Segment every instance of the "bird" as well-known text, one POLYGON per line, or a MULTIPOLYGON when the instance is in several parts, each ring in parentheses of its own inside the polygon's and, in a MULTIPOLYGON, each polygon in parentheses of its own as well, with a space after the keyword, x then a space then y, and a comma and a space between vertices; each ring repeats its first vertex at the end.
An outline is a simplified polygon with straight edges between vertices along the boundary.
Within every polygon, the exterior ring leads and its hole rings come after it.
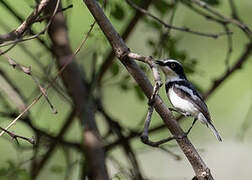
POLYGON ((196 90, 194 87, 186 77, 184 71, 182 64, 178 61, 170 58, 162 60, 155 60, 155 63, 160 67, 163 72, 165 76, 165 87, 168 98, 175 109, 171 108, 168 109, 172 111, 176 111, 181 114, 185 116, 191 116, 195 118, 191 126, 188 130, 185 135, 187 136, 197 120, 204 124, 211 129, 214 134, 219 141, 223 141, 222 140, 218 132, 214 126, 211 120, 210 114, 207 106, 204 101, 202 97, 196 90))

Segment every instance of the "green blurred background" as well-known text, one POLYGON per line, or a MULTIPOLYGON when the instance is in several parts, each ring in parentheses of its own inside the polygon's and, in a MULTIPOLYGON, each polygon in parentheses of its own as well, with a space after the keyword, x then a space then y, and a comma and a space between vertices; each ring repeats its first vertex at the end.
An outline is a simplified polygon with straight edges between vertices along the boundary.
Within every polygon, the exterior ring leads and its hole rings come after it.
MULTIPOLYGON (((190 133, 189 138, 200 153, 216 179, 250 179, 252 176, 250 172, 252 159, 251 154, 251 146, 252 128, 248 128, 245 133, 241 126, 245 123, 245 127, 249 127, 252 116, 252 80, 252 63, 250 58, 243 67, 227 79, 210 97, 207 102, 214 124, 223 138, 223 142, 219 143, 208 128, 198 123, 190 133)), ((223 75, 226 69, 225 62, 227 47, 227 36, 221 36, 217 39, 210 38, 193 35, 189 33, 172 30, 171 35, 177 40, 176 47, 178 51, 186 52, 187 58, 196 59, 197 64, 193 67, 195 71, 187 76, 192 82, 204 92, 212 85, 213 80, 223 75)), ((147 111, 147 99, 140 100, 136 92, 132 90, 124 90, 118 84, 127 73, 125 68, 118 62, 120 73, 114 77, 112 72, 107 73, 103 85, 103 94, 104 104, 108 112, 124 126, 134 129, 143 128, 143 120, 147 111)), ((141 169, 149 179, 186 179, 193 176, 193 171, 185 157, 174 141, 164 146, 183 159, 178 160, 164 151, 144 146, 137 137, 132 143, 137 153, 137 157, 140 163, 141 169)), ((50 89, 48 93, 51 100, 58 111, 57 115, 52 114, 50 108, 43 97, 31 110, 30 113, 38 127, 48 130, 51 134, 57 134, 71 107, 68 102, 60 97, 54 90, 50 89)), ((83 2, 78 0, 63 1, 63 7, 72 3, 74 7, 64 12, 67 17, 70 41, 73 49, 77 48, 83 37, 88 31, 93 19, 83 2)), ((27 179, 27 171, 32 153, 32 148, 28 151, 17 148, 15 142, 6 136, 0 138, 0 172, 9 168, 19 166, 20 179, 27 179)), ((87 77, 90 77, 90 67, 93 53, 96 52, 98 56, 98 66, 102 63, 104 55, 110 51, 110 46, 97 25, 93 32, 77 57, 78 62, 85 70, 87 77)), ((157 39, 159 35, 156 29, 151 27, 146 22, 142 21, 137 25, 127 44, 131 51, 147 56, 151 55, 155 58, 165 58, 166 54, 158 56, 153 55, 153 48, 149 44, 150 39, 157 39)), ((222 32, 222 27, 205 19, 180 4, 175 13, 174 26, 187 26, 194 30, 211 33, 222 32)), ((27 99, 30 104, 39 92, 30 77, 19 71, 12 68, 3 57, 0 57, 1 68, 17 86, 27 99)), ((108 4, 105 12, 118 32, 122 32, 134 12, 124 1, 114 0, 108 4), (123 16, 123 21, 113 16, 113 12, 118 8, 116 4, 125 9, 123 16)), ((64 155, 64 150, 59 148, 38 179, 62 179, 66 171, 64 155)), ((41 63, 49 69, 52 77, 57 71, 54 59, 33 39, 32 41, 21 43, 38 57, 41 63)), ((236 27, 231 25, 230 28, 233 33, 233 50, 230 61, 230 67, 238 59, 246 47, 247 40, 245 35, 236 27)), ((38 78, 44 73, 24 51, 21 46, 17 46, 7 54, 20 64, 32 67, 32 71, 38 78)), ((16 19, 11 15, 0 4, 0 34, 5 34, 19 25, 16 19)), ((244 23, 251 27, 251 13, 252 1, 248 0, 236 1, 238 12, 244 23)), ((27 17, 34 5, 33 0, 19 1, 7 1, 22 17, 27 17)), ((79 161, 81 156, 73 150, 69 152, 74 164, 70 179, 78 179, 80 172, 79 161)), ((81 140, 81 128, 77 120, 71 127, 65 138, 71 140, 81 140)), ((32 136, 32 131, 19 121, 11 130, 17 133, 27 136, 32 136)), ((110 153, 118 159, 127 170, 128 163, 122 155, 121 148, 117 148, 110 153)), ((221 1, 219 5, 213 7, 225 15, 231 14, 227 1, 221 1)), ((114 179, 121 173, 108 158, 107 162, 110 174, 114 179)), ((160 139, 169 136, 168 129, 150 135, 152 139, 160 139)), ((97 122, 102 135, 106 129, 101 116, 97 114, 97 122)), ((151 126, 162 124, 162 120, 154 113, 151 126)), ((192 121, 190 117, 180 123, 184 129, 188 128, 192 121)), ((169 107, 170 106, 163 86, 159 93, 169 107)), ((9 119, 0 118, 0 126, 4 127, 9 124, 9 119)), ((43 28, 44 23, 38 23, 33 27, 38 30, 43 28)), ((159 12, 151 6, 150 11, 159 16, 159 12)), ((22 146, 31 147, 27 142, 19 141, 22 146)), ((148 76, 153 82, 150 70, 146 67, 148 76)), ((40 36, 50 44, 47 35, 40 36)), ((164 15, 163 19, 167 20, 169 16, 164 15)), ((41 80, 44 86, 48 83, 41 80)), ((2 104, 0 111, 4 111, 2 104)), ((44 148, 40 153, 46 152, 44 148)), ((129 83, 134 84, 131 79, 129 83)), ((0 177, 1 180, 7 177, 0 177)))

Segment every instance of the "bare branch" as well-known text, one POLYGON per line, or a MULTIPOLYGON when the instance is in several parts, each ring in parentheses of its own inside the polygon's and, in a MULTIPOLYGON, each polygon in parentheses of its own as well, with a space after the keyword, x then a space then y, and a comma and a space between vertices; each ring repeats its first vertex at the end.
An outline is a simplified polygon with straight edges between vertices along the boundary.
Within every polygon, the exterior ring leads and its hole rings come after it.
MULTIPOLYGON (((34 133, 35 133, 37 137, 44 137, 51 140, 52 141, 56 141, 61 144, 68 147, 74 148, 79 151, 82 151, 82 145, 76 142, 67 141, 62 138, 57 138, 57 136, 55 136, 49 133, 45 130, 39 128, 34 125, 29 117, 30 116, 27 116, 23 118, 22 117, 21 122, 22 122, 31 128, 34 133)), ((9 113, 0 112, 0 116, 2 117, 9 118, 14 118, 19 115, 18 114, 14 112, 13 113, 7 112, 9 113)), ((38 143, 38 140, 35 141, 37 141, 36 144, 38 143)), ((64 125, 63 126, 64 128, 64 125)))
MULTIPOLYGON (((4 57, 6 57, 10 65, 14 68, 18 68, 23 72, 31 77, 35 83, 39 88, 42 93, 46 99, 46 100, 50 106, 52 110, 52 111, 55 115, 57 112, 57 111, 54 107, 50 101, 45 89, 40 85, 39 81, 35 78, 33 74, 32 75, 31 67, 26 67, 22 65, 21 65, 15 61, 6 54, 4 54, 4 57)), ((1 49, 0 52, 1 54, 1 49)))
POLYGON ((33 23, 43 10, 44 10, 51 0, 42 0, 40 3, 29 16, 18 28, 9 33, 4 35, 0 35, 0 44, 7 41, 14 40, 18 38, 27 30, 28 30, 33 23))
MULTIPOLYGON (((141 18, 141 17, 145 14, 139 11, 136 11, 135 15, 133 17, 130 21, 125 29, 125 30, 122 34, 122 38, 124 41, 128 41, 127 40, 132 33, 137 24, 141 18)), ((115 57, 115 54, 113 50, 111 50, 108 54, 103 63, 101 66, 99 75, 98 79, 98 83, 100 83, 105 74, 111 65, 115 57)), ((152 0, 144 0, 142 6, 140 6, 144 9, 148 9, 148 8, 151 4, 154 1, 152 0)))
MULTIPOLYGON (((42 30, 38 33, 34 35, 27 38, 22 38, 21 35, 22 35, 21 33, 18 37, 17 36, 13 42, 8 42, 3 44, 2 45, 0 40, 0 47, 8 46, 13 44, 14 46, 19 43, 22 42, 37 38, 38 37, 42 34, 44 34, 47 30, 49 27, 51 23, 53 18, 57 12, 59 6, 60 0, 57 0, 57 3, 54 10, 52 15, 46 26, 45 26, 43 30, 42 30)), ((32 23, 34 23, 36 19, 34 19, 34 22, 32 23)), ((0 39, 1 41, 1 37, 0 39)))
MULTIPOLYGON (((0 1, 0 3, 2 3, 6 10, 7 9, 20 23, 21 23, 26 20, 20 15, 11 7, 8 5, 6 1, 0 1)), ((47 45, 45 41, 39 37, 35 38, 39 41, 38 42, 46 48, 46 50, 51 51, 51 48, 47 45)), ((32 27, 30 27, 29 32, 31 35, 35 35, 36 34, 32 29, 32 27)))
POLYGON ((51 143, 47 151, 39 163, 37 163, 36 167, 35 165, 36 169, 33 169, 32 173, 32 177, 35 178, 43 167, 48 160, 49 160, 53 153, 60 139, 62 139, 62 138, 65 133, 69 128, 71 123, 73 122, 75 115, 75 110, 73 110, 69 115, 66 120, 63 126, 60 131, 56 137, 51 143))
POLYGON ((232 34, 232 32, 222 32, 214 34, 210 33, 206 33, 192 30, 190 28, 186 27, 176 27, 172 25, 166 23, 160 19, 153 15, 148 11, 142 8, 141 8, 129 0, 126 0, 127 3, 134 8, 139 11, 140 11, 145 14, 149 16, 161 24, 165 26, 164 27, 171 29, 177 30, 190 33, 197 35, 208 37, 214 38, 218 38, 220 36, 225 35, 232 34))
MULTIPOLYGON (((145 75, 137 65, 133 59, 128 58, 129 49, 115 30, 95 0, 84 0, 86 5, 94 17, 110 43, 114 50, 116 55, 121 61, 130 73, 134 78, 145 94, 149 98, 151 97, 153 92, 153 88, 147 77, 145 75)), ((209 169, 203 161, 194 147, 189 140, 185 136, 185 138, 177 140, 180 147, 190 162, 193 168, 198 179, 213 179, 209 169)), ((183 135, 183 131, 172 115, 172 114, 165 105, 159 96, 155 96, 155 103, 154 107, 161 117, 173 135, 178 136, 183 135)))
POLYGON ((21 139, 22 139, 32 144, 35 144, 35 139, 33 138, 28 138, 17 134, 9 131, 1 127, 0 128, 1 130, 5 132, 10 136, 17 141, 18 144, 18 138, 21 139))
POLYGON ((198 0, 189 0, 193 3, 205 9, 209 12, 226 21, 226 22, 234 24, 241 28, 247 35, 251 40, 252 37, 252 32, 248 26, 239 21, 240 20, 230 18, 220 13, 206 4, 205 2, 198 0))
MULTIPOLYGON (((47 14, 45 15, 44 15, 38 18, 38 20, 37 18, 35 22, 42 22, 42 21, 50 19, 53 15, 54 14, 47 14)), ((64 8, 58 9, 56 13, 62 12, 67 10, 74 7, 73 6, 71 3, 69 6, 68 4, 68 6, 64 8)))
MULTIPOLYGON (((46 90, 50 88, 54 83, 57 79, 63 72, 70 63, 74 61, 76 55, 80 50, 81 48, 85 43, 94 26, 94 24, 92 24, 90 29, 86 36, 85 36, 73 55, 69 55, 69 57, 67 61, 65 62, 56 75, 53 79, 48 85, 45 89, 46 90)), ((5 129, 7 130, 14 125, 18 120, 19 119, 35 105, 43 95, 44 94, 41 94, 37 97, 36 97, 30 105, 26 107, 26 109, 15 118, 5 129)), ((6 132, 2 131, 0 134, 0 137, 6 132)))
POLYGON ((108 113, 106 112, 99 98, 99 100, 96 101, 97 108, 99 112, 103 115, 105 119, 108 123, 112 131, 113 132, 117 135, 119 139, 122 139, 122 147, 126 156, 127 157, 128 157, 132 165, 132 169, 134 173, 134 177, 131 179, 137 179, 141 180, 144 179, 142 174, 140 170, 139 164, 138 164, 136 156, 129 141, 125 138, 125 136, 122 131, 123 131, 123 127, 116 121, 110 117, 108 113))

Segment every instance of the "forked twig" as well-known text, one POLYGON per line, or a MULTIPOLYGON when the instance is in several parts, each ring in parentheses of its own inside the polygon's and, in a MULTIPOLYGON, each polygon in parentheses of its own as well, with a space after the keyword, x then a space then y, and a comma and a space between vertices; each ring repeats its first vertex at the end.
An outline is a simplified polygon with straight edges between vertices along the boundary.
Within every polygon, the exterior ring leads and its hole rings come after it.
POLYGON ((159 90, 162 85, 162 83, 159 71, 157 66, 153 60, 151 56, 147 57, 141 56, 135 53, 131 53, 131 51, 128 55, 129 58, 135 59, 145 63, 149 65, 152 71, 155 82, 155 86, 154 86, 152 96, 149 98, 148 107, 149 105, 148 110, 144 125, 144 129, 142 134, 141 137, 142 142, 153 147, 157 147, 162 144, 171 140, 177 139, 181 139, 184 137, 175 136, 171 136, 165 139, 155 142, 151 141, 148 136, 148 132, 155 103, 155 98, 158 93, 159 90))
MULTIPOLYGON (((57 13, 59 6, 60 0, 57 0, 56 6, 52 15, 50 19, 44 28, 44 29, 41 30, 41 31, 34 35, 23 39, 22 35, 21 37, 22 34, 20 34, 20 37, 17 37, 14 41, 8 42, 1 44, 0 43, 0 47, 8 46, 11 45, 15 46, 20 42, 22 42, 37 38, 39 36, 45 33, 49 27, 52 21, 52 20, 57 13)), ((36 21, 36 19, 33 19, 35 20, 31 23, 35 23, 36 21)), ((6 53, 6 51, 3 52, 6 53)))
MULTIPOLYGON (((45 89, 43 88, 39 82, 33 75, 31 69, 31 67, 26 67, 18 63, 11 58, 6 54, 2 55, 7 58, 9 64, 14 68, 18 68, 23 72, 28 75, 31 76, 31 77, 35 83, 37 85, 44 96, 46 100, 50 106, 52 110, 52 111, 55 115, 57 112, 57 111, 54 107, 50 101, 45 89)), ((0 49, 0 53, 2 52, 0 49)))
POLYGON ((22 139, 29 142, 30 143, 34 145, 35 143, 35 139, 33 138, 29 138, 16 134, 5 129, 1 127, 0 128, 1 130, 5 132, 10 136, 17 141, 18 144, 19 142, 18 143, 18 138, 21 139, 22 139))

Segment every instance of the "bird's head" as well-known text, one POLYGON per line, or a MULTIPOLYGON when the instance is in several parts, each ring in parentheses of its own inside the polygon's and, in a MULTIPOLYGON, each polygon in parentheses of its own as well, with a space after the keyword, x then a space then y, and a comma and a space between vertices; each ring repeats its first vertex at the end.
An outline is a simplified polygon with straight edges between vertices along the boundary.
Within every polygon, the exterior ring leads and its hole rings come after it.
POLYGON ((186 79, 183 68, 181 63, 176 60, 170 59, 167 59, 163 60, 156 60, 155 63, 159 65, 164 73, 167 80, 173 80, 186 79))

